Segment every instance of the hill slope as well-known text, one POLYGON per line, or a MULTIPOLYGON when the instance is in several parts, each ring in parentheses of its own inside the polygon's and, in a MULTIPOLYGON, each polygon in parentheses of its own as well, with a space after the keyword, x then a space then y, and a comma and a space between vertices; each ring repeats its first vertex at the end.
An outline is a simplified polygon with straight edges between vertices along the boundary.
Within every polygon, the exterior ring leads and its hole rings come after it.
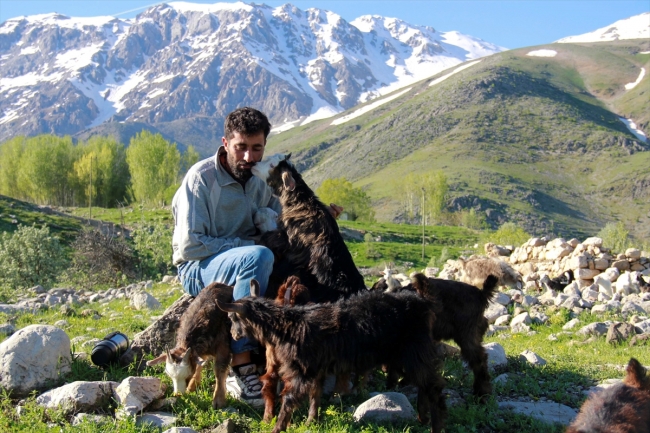
POLYGON ((507 220, 518 221, 533 233, 584 237, 595 232, 609 221, 621 219, 641 237, 650 235, 650 174, 647 169, 650 161, 650 146, 631 132, 619 117, 630 117, 643 129, 648 130, 650 111, 647 101, 648 77, 627 91, 625 85, 637 81, 641 67, 650 70, 650 55, 641 53, 650 50, 649 40, 627 40, 604 43, 574 44, 555 44, 504 52, 448 70, 387 97, 358 107, 335 118, 319 121, 270 138, 269 152, 291 151, 308 181, 315 187, 327 178, 344 176, 366 189, 377 207, 379 219, 399 221, 403 216, 398 189, 400 179, 412 172, 424 174, 433 170, 441 170, 447 175, 450 185, 450 208, 476 207, 486 214, 493 227, 507 220))

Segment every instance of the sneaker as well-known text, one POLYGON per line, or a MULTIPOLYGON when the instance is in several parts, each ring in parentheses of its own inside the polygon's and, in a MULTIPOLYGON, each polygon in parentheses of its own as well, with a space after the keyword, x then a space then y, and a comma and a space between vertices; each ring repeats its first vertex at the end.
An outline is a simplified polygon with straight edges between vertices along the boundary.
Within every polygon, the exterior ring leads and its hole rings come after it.
POLYGON ((231 368, 229 375, 226 381, 226 387, 228 394, 232 397, 253 407, 259 408, 264 407, 264 401, 261 394, 262 385, 255 364, 251 363, 231 368))

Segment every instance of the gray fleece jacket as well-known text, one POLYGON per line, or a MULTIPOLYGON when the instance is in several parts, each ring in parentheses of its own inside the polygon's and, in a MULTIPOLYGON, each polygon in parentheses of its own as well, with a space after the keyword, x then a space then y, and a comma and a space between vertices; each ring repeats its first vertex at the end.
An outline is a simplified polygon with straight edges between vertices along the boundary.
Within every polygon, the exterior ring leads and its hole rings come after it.
POLYGON ((279 213, 281 209, 279 201, 265 182, 254 176, 243 187, 219 164, 219 155, 226 152, 221 146, 216 155, 201 161, 191 167, 173 198, 172 209, 175 224, 172 243, 173 251, 173 262, 175 266, 187 261, 201 260, 217 253, 236 247, 255 244, 250 238, 255 235, 257 230, 253 221, 253 217, 259 208, 268 207, 279 213))

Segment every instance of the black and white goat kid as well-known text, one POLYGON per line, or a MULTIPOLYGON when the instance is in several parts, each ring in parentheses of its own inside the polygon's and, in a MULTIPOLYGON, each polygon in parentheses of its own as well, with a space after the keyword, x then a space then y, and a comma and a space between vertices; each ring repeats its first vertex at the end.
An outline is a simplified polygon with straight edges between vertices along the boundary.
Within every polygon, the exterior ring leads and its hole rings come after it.
POLYGON ((309 288, 311 300, 315 302, 332 302, 366 289, 365 283, 352 258, 344 242, 335 219, 325 204, 320 201, 295 168, 288 160, 290 155, 276 154, 256 164, 252 169, 253 174, 267 182, 279 198, 282 206, 282 211, 278 218, 278 229, 262 235, 260 243, 271 249, 276 257, 276 263, 266 296, 275 297, 274 289, 290 275, 297 275, 305 286, 309 288))
POLYGON ((442 357, 440 345, 433 337, 432 329, 436 319, 434 311, 435 300, 411 292, 387 293, 366 291, 334 303, 314 304, 289 308, 278 305, 270 299, 259 297, 258 283, 253 280, 251 284, 251 296, 229 303, 218 302, 219 307, 228 312, 232 322, 231 334, 236 339, 247 336, 273 348, 280 376, 284 384, 282 392, 282 404, 273 433, 286 430, 294 410, 308 395, 310 403, 307 423, 318 417, 323 380, 327 373, 344 374, 351 371, 365 372, 383 365, 394 371, 400 371, 410 383, 418 387, 418 419, 425 424, 431 420, 431 432, 441 432, 446 414, 446 405, 442 392, 445 382, 439 371, 442 357))

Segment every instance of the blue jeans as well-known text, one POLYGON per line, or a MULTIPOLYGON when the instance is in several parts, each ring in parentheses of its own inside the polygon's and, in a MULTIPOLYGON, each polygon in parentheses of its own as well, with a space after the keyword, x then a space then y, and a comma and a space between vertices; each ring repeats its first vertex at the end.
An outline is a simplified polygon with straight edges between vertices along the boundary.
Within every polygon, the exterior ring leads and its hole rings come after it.
MULTIPOLYGON (((250 295, 250 281, 254 278, 259 282, 261 295, 266 292, 269 277, 273 268, 274 256, 270 249, 258 245, 252 246, 237 247, 208 257, 199 261, 188 261, 178 266, 179 277, 184 290, 195 298, 205 286, 213 282, 218 282, 233 286, 233 299, 237 300, 250 295)), ((257 348, 257 343, 247 338, 243 338, 239 340, 231 340, 231 348, 234 354, 246 352, 257 348)))

